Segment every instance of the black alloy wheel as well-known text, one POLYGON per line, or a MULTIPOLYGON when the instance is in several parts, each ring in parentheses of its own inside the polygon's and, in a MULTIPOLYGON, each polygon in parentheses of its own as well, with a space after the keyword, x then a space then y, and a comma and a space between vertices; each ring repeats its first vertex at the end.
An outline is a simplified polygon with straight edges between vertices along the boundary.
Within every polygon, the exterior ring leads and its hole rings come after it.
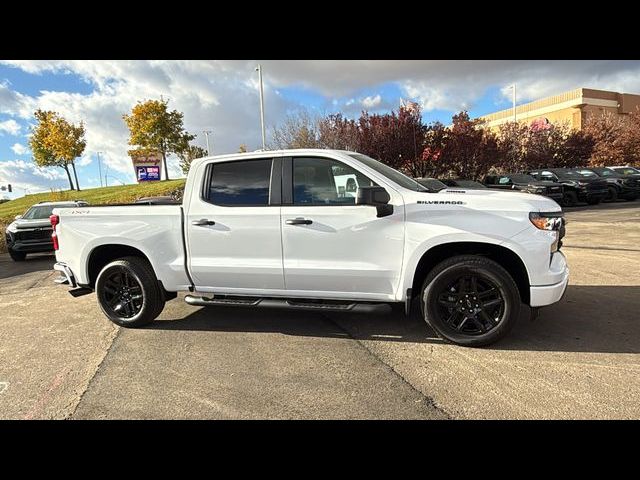
POLYGON ((497 262, 482 255, 458 255, 442 261, 431 270, 424 280, 421 297, 423 318, 442 339, 455 344, 472 347, 485 346, 502 339, 512 328, 519 318, 521 300, 518 287, 508 271, 497 262))
POLYGON ((444 287, 438 295, 438 306, 436 313, 441 321, 454 332, 470 335, 481 335, 497 327, 502 320, 505 312, 505 300, 498 286, 489 278, 479 273, 464 275, 444 287))
POLYGON ((124 267, 116 267, 110 272, 103 285, 105 306, 115 316, 126 319, 131 318, 138 314, 142 309, 144 298, 142 287, 136 278, 124 267))
POLYGON ((138 327, 146 325, 153 321, 163 310, 166 300, 164 292, 160 285, 153 269, 149 262, 141 257, 129 256, 114 261, 106 265, 98 275, 95 286, 98 302, 103 312, 112 322, 124 327, 138 327))

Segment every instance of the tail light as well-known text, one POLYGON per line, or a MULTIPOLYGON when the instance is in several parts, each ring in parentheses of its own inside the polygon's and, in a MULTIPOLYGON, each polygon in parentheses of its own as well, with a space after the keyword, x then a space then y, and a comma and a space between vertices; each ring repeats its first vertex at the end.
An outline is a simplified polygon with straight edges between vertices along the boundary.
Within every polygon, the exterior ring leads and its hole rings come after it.
POLYGON ((50 216, 50 222, 53 228, 51 236, 53 242, 53 246, 55 251, 59 250, 59 246, 58 239, 56 232, 56 225, 60 223, 60 220, 58 215, 54 214, 50 216))

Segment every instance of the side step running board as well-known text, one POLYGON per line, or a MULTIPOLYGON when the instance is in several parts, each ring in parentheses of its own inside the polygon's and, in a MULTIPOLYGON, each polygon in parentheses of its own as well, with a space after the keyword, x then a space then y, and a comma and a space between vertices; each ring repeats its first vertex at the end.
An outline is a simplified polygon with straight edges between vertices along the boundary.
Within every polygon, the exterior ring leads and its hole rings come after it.
POLYGON ((240 297, 231 297, 212 298, 190 295, 185 295, 185 302, 191 305, 198 306, 247 306, 259 308, 283 308, 296 310, 317 311, 337 311, 359 313, 389 313, 391 310, 391 305, 384 303, 340 302, 331 303, 315 302, 309 302, 302 300, 270 298, 240 297))

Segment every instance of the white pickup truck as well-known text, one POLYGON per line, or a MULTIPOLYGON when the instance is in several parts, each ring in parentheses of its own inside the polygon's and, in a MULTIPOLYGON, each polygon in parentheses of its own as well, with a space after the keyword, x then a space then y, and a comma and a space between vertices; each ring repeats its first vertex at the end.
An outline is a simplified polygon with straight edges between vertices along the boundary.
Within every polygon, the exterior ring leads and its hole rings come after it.
POLYGON ((561 208, 553 200, 527 193, 449 188, 432 192, 405 175, 369 157, 355 152, 330 150, 281 150, 208 157, 192 162, 181 205, 135 205, 56 208, 51 216, 59 282, 70 285, 74 296, 95 291, 101 308, 107 317, 120 326, 137 327, 153 321, 178 291, 189 292, 184 299, 188 304, 285 308, 305 310, 369 312, 389 310, 390 303, 402 303, 408 315, 413 300, 420 304, 423 317, 442 338, 457 344, 471 346, 487 345, 503 337, 518 318, 522 302, 536 309, 559 301, 567 288, 569 269, 560 248, 565 225, 561 208), (337 183, 335 177, 355 179, 356 194, 337 183))

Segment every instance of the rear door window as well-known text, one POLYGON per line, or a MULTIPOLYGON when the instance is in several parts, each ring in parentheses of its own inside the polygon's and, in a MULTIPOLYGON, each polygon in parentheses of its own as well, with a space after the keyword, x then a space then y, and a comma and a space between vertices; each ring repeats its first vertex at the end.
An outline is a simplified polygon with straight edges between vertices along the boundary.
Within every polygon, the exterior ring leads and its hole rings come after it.
POLYGON ((211 203, 223 206, 267 206, 269 202, 269 189, 272 165, 272 159, 257 159, 255 160, 237 161, 212 164, 212 170, 206 195, 206 199, 211 203))

